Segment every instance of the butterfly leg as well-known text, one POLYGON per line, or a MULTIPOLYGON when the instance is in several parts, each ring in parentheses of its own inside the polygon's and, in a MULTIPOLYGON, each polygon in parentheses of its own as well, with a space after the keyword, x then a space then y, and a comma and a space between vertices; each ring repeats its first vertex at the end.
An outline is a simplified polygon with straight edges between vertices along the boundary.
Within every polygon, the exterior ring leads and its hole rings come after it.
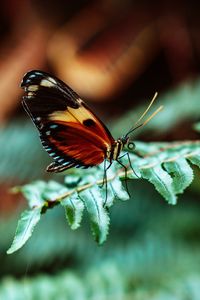
POLYGON ((105 207, 107 202, 108 190, 107 175, 107 170, 111 167, 112 163, 111 161, 109 165, 105 170, 104 173, 103 183, 102 188, 105 182, 105 193, 106 191, 105 201, 103 205, 103 207, 105 207))
POLYGON ((128 158, 129 163, 130 167, 135 175, 136 177, 140 179, 140 178, 135 171, 131 163, 130 157, 128 152, 126 152, 126 153, 119 157, 118 159, 120 159, 124 157, 125 156, 129 157, 128 158))
POLYGON ((126 152, 128 158, 129 164, 133 172, 138 179, 142 178, 139 176, 138 175, 135 171, 131 163, 130 157, 128 152, 126 152))
POLYGON ((109 164, 107 168, 106 165, 106 159, 104 162, 104 172, 102 185, 100 185, 100 189, 101 188, 103 187, 106 182, 107 184, 107 170, 111 167, 112 163, 111 161, 109 164))
POLYGON ((106 170, 107 172, 106 167, 106 160, 104 160, 104 172, 102 185, 100 186, 101 188, 105 185, 103 184, 107 181, 107 177, 106 170))
MULTIPOLYGON (((126 190, 130 198, 130 193, 128 189, 127 180, 127 173, 128 169, 123 163, 119 161, 119 157, 116 161, 124 168, 125 174, 125 182, 126 190)), ((122 158, 124 156, 123 154, 122 158)))
POLYGON ((104 188, 103 187, 105 183, 105 190, 106 192, 105 201, 103 205, 105 208, 107 201, 108 190, 107 185, 107 170, 111 167, 112 163, 111 161, 108 166, 107 168, 106 165, 106 161, 104 161, 104 171, 103 182, 101 186, 100 184, 100 188, 104 188))

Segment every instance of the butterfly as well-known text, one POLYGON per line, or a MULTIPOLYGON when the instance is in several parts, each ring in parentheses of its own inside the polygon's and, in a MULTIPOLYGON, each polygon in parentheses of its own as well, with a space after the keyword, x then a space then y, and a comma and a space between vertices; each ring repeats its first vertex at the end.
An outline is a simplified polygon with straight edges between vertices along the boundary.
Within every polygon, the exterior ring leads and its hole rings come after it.
MULTIPOLYGON (((110 167, 113 161, 116 161, 126 168, 119 160, 120 156, 125 145, 133 146, 133 143, 129 143, 130 134, 139 127, 143 126, 156 114, 163 108, 160 107, 144 122, 132 128, 123 136, 115 140, 105 125, 94 113, 80 97, 80 96, 61 80, 45 72, 38 70, 32 70, 24 75, 21 86, 25 91, 22 103, 24 108, 38 129, 41 141, 44 148, 53 159, 53 161, 47 168, 47 172, 61 172, 74 167, 79 168, 87 168, 96 166, 108 160, 109 164, 106 170, 110 167)), ((156 97, 155 95, 150 104, 137 123, 140 121, 150 108, 156 97)))

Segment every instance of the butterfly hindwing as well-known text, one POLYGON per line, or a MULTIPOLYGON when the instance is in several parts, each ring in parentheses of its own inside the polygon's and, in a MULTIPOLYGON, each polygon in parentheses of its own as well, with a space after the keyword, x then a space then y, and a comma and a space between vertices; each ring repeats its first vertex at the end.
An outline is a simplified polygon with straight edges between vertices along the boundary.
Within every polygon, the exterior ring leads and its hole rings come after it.
POLYGON ((66 124, 57 123, 57 124, 48 123, 45 128, 40 130, 40 137, 44 148, 54 160, 56 164, 56 169, 48 168, 48 171, 62 172, 64 166, 64 170, 72 167, 81 167, 86 168, 100 164, 104 160, 107 149, 105 145, 101 139, 95 134, 82 128, 80 124, 75 123, 66 125, 66 124))
POLYGON ((86 168, 92 166, 97 165, 105 159, 106 153, 111 147, 114 140, 106 127, 94 114, 87 106, 81 98, 69 87, 65 83, 58 79, 53 77, 47 73, 40 71, 30 71, 24 77, 21 85, 25 90, 26 94, 23 98, 23 105, 25 109, 30 116, 40 132, 40 138, 45 149, 54 160, 54 164, 48 167, 48 171, 60 172, 71 167, 82 167, 86 168))

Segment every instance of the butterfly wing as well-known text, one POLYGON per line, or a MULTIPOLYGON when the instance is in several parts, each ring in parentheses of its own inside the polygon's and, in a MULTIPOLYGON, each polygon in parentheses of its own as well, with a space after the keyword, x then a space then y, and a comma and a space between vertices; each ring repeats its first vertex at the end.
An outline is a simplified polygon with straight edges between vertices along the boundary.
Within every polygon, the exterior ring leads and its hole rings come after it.
POLYGON ((46 169, 51 172, 59 172, 72 167, 83 167, 85 168, 100 164, 106 158, 107 152, 110 150, 114 140, 107 128, 88 107, 82 99, 68 86, 63 82, 45 72, 35 70, 27 73, 23 79, 21 85, 25 90, 26 94, 23 98, 23 106, 35 124, 39 131, 41 140, 44 148, 55 161, 46 169))

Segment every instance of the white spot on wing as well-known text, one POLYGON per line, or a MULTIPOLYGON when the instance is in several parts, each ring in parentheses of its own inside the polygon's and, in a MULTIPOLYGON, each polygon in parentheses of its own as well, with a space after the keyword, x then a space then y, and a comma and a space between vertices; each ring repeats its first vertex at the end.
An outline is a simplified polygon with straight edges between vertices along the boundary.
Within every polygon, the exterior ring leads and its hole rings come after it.
POLYGON ((53 152, 48 154, 51 156, 54 156, 56 154, 53 152))
POLYGON ((64 161, 63 157, 62 159, 59 159, 58 162, 60 163, 64 161))
POLYGON ((59 158, 61 156, 57 156, 53 158, 55 159, 55 160, 59 158))
POLYGON ((48 77, 48 80, 55 84, 57 84, 56 79, 55 81, 52 77, 48 77))
POLYGON ((37 86, 39 85, 31 85, 27 87, 27 90, 32 92, 37 91, 39 87, 37 86))
POLYGON ((84 101, 80 98, 78 98, 77 101, 81 106, 83 102, 84 101))
POLYGON ((35 74, 31 74, 30 76, 29 74, 29 78, 33 78, 37 76, 35 74))
POLYGON ((46 79, 43 79, 40 83, 41 86, 48 87, 52 87, 56 84, 52 83, 52 80, 50 81, 46 79))
POLYGON ((53 148, 45 147, 44 147, 46 151, 51 151, 52 149, 53 148))

